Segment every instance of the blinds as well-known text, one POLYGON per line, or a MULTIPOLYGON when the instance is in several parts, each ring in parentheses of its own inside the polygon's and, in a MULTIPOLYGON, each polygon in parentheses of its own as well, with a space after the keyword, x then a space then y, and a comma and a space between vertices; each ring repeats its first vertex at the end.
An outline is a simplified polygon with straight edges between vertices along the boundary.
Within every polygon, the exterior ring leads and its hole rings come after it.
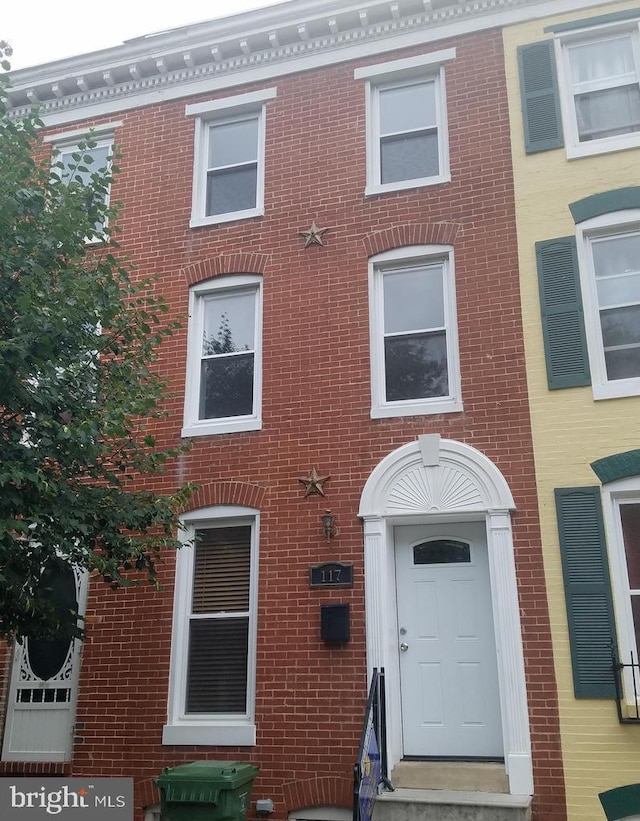
POLYGON ((196 614, 227 612, 244 612, 249 610, 251 526, 240 526, 195 531, 197 538, 195 550, 193 597, 192 612, 196 614))
POLYGON ((248 617, 228 619, 208 619, 192 621, 190 626, 186 708, 186 713, 227 714, 242 714, 246 713, 248 633, 248 617))
POLYGON ((242 714, 246 712, 250 587, 251 528, 247 525, 196 530, 192 609, 189 631, 189 640, 186 703, 186 713, 227 714, 242 714))

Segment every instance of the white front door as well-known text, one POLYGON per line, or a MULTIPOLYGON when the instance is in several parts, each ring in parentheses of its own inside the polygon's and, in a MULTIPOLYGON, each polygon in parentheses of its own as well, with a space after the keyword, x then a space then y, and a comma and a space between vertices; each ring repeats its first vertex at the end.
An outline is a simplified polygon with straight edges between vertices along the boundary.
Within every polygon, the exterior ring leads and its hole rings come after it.
POLYGON ((480 522, 425 526, 403 526, 395 528, 395 549, 403 743, 403 755, 423 757, 498 758, 504 755, 503 746, 495 642, 485 524, 480 522))

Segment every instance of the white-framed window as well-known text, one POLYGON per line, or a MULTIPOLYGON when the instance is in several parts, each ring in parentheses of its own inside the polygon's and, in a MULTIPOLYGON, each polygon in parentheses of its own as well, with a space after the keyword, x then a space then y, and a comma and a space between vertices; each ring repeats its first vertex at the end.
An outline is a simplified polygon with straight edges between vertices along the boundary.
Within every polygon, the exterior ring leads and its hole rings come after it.
POLYGON ((587 33, 583 32, 556 38, 556 46, 558 59, 564 129, 568 156, 577 157, 617 150, 640 145, 640 44, 638 27, 638 23, 622 28, 614 26, 587 33))
POLYGON ((592 377, 594 399, 605 399, 640 394, 640 211, 624 211, 604 215, 581 223, 577 229, 579 269, 584 307, 587 344, 592 377))
POLYGON ((458 345, 453 249, 449 246, 413 246, 386 252, 371 258, 369 263, 370 333, 372 397, 372 418, 451 412, 462 410, 458 345))
MULTIPOLYGON (((610 482, 602 487, 603 509, 608 545, 614 607, 618 637, 618 651, 621 662, 628 664, 633 656, 634 662, 638 664, 640 647, 640 477, 635 476, 610 482)), ((634 692, 633 681, 624 681, 626 695, 634 692)), ((630 670, 624 674, 629 678, 633 675, 630 670)))
POLYGON ((450 180, 444 64, 455 57, 455 48, 434 53, 356 69, 353 77, 366 80, 367 110, 366 120, 367 140, 367 176, 366 195, 446 182, 450 180))
POLYGON ((270 88, 260 91, 186 106, 185 115, 196 117, 195 132, 191 228, 262 215, 264 211, 265 135, 266 102, 276 96, 276 88, 270 88))
POLYGON ((261 381, 262 277, 255 275, 242 274, 221 277, 193 286, 190 292, 187 363, 183 436, 194 436, 260 429, 261 425, 261 381))
POLYGON ((259 512, 254 509, 232 506, 215 506, 186 514, 183 518, 184 530, 181 537, 184 542, 177 556, 168 719, 163 731, 163 744, 184 744, 255 746, 254 724, 259 512))
MULTIPOLYGON (((91 185, 93 175, 110 169, 112 160, 114 139, 112 134, 84 135, 91 143, 91 147, 80 147, 81 139, 69 139, 68 135, 65 139, 53 140, 52 155, 52 163, 56 166, 55 170, 64 183, 76 182, 87 187, 91 185)), ((86 239, 87 243, 103 242, 104 238, 104 230, 107 226, 106 222, 96 223, 94 233, 86 239)), ((110 184, 104 193, 104 204, 108 207, 110 196, 110 184)))

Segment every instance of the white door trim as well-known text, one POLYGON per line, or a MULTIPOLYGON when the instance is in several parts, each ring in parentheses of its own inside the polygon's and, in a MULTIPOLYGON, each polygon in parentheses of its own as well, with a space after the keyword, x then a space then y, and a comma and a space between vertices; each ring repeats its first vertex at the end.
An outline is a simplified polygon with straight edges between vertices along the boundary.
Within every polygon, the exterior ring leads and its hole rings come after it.
POLYGON ((533 777, 519 607, 510 514, 515 505, 506 481, 496 466, 483 454, 471 446, 431 434, 402 446, 384 458, 372 472, 363 491, 359 514, 364 522, 365 586, 367 657, 369 676, 374 668, 385 667, 387 686, 387 735, 389 767, 400 760, 402 753, 400 689, 396 615, 393 525, 442 521, 486 520, 492 603, 495 631, 506 768, 511 794, 532 795, 533 777))

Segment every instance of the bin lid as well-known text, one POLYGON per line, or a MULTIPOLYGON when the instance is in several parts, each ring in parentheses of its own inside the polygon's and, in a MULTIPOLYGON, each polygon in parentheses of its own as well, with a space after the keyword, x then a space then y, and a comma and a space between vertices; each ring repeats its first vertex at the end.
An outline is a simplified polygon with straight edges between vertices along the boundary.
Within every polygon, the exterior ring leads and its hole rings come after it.
POLYGON ((164 802, 183 803, 218 803, 220 791, 236 789, 253 780, 259 771, 258 767, 252 764, 233 761, 223 761, 210 760, 192 762, 165 769, 155 781, 159 789, 163 791, 164 802))

